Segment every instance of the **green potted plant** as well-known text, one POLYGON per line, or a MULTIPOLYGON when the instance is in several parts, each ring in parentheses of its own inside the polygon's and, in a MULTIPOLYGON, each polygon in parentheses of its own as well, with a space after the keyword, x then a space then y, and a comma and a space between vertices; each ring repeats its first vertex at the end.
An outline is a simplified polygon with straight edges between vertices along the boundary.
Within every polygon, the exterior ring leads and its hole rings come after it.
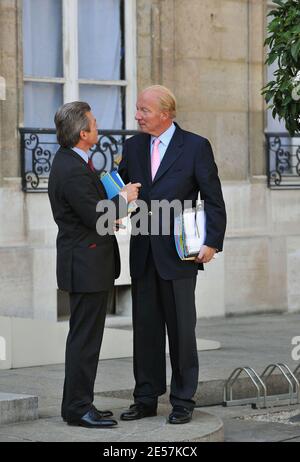
POLYGON ((265 99, 272 111, 273 119, 276 115, 285 121, 286 128, 292 137, 300 131, 300 0, 272 0, 278 7, 274 9, 267 15, 273 17, 268 26, 268 36, 264 43, 268 48, 266 63, 268 66, 277 61, 278 68, 274 73, 274 80, 270 81, 262 90, 265 99))

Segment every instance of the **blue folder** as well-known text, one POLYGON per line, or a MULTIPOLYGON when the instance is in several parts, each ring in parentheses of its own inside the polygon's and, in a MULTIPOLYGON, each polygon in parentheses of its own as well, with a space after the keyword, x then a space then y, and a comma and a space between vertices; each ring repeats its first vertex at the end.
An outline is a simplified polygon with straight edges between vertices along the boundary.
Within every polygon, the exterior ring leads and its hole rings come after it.
POLYGON ((116 170, 113 170, 115 171, 105 173, 101 178, 101 181, 106 191, 109 200, 116 196, 125 185, 122 179, 116 170))
MULTIPOLYGON (((101 181, 106 191, 108 199, 111 199, 116 196, 125 185, 122 179, 116 170, 114 170, 106 173, 101 177, 101 181)), ((137 204, 133 200, 132 202, 128 204, 128 213, 130 213, 134 212, 137 208, 137 204)))

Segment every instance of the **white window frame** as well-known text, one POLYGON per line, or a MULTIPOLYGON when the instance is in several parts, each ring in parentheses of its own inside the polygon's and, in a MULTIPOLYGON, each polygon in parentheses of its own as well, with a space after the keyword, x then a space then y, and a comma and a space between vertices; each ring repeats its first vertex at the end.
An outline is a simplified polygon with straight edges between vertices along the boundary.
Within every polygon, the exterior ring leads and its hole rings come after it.
POLYGON ((135 110, 137 91, 136 52, 136 0, 122 0, 124 4, 125 52, 125 80, 100 80, 78 79, 78 0, 62 0, 63 13, 63 67, 64 77, 60 78, 48 77, 24 77, 24 82, 35 82, 63 84, 63 98, 64 104, 79 99, 79 85, 83 84, 107 86, 117 86, 126 88, 125 107, 125 113, 126 129, 136 129, 135 110))

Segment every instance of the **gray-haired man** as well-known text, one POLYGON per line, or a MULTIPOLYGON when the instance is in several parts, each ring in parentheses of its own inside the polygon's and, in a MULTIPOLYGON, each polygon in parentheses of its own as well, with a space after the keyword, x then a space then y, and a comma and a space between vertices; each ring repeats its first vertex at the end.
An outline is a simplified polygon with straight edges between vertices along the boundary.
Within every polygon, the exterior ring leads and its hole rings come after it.
MULTIPOLYGON (((99 235, 96 230, 96 223, 99 217, 96 208, 99 201, 106 199, 106 193, 89 162, 88 151, 98 141, 98 130, 96 120, 89 105, 83 102, 72 102, 62 106, 55 115, 58 142, 61 146, 54 159, 49 179, 49 196, 54 218, 58 226, 57 247, 57 279, 59 288, 69 292, 71 313, 69 333, 66 348, 65 378, 62 408, 62 416, 69 424, 87 427, 105 428, 118 424, 111 417, 112 411, 98 411, 93 405, 94 396, 93 391, 104 327, 108 294, 120 272, 120 262, 117 242, 114 234, 99 235)), ((123 188, 129 202, 138 198, 138 184, 129 184, 123 188)), ((126 215, 127 205, 124 198, 120 194, 113 199, 119 219, 118 211, 123 209, 126 215)))

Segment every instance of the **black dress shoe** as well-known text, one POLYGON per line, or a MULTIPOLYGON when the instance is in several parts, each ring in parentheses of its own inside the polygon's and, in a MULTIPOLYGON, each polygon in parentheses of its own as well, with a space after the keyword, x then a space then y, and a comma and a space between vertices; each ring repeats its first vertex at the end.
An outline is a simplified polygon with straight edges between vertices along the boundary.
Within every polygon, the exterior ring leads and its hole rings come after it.
POLYGON ((74 421, 67 421, 68 425, 75 426, 80 426, 88 428, 108 428, 117 425, 117 421, 112 419, 105 419, 100 416, 99 411, 95 410, 96 409, 91 409, 79 419, 74 421))
MULTIPOLYGON (((99 418, 104 418, 113 416, 113 412, 109 410, 103 410, 105 411, 99 410, 94 406, 92 406, 92 409, 101 417, 99 418)), ((62 416, 63 419, 66 423, 67 419, 63 414, 62 416)))
POLYGON ((169 416, 169 423, 174 424, 182 424, 190 422, 192 419, 193 410, 191 410, 182 406, 176 405, 175 405, 170 415, 169 416))
POLYGON ((104 418, 113 416, 113 412, 109 410, 99 410, 94 406, 92 406, 92 408, 95 412, 99 414, 101 418, 104 418))
POLYGON ((131 405, 129 409, 121 414, 120 418, 123 420, 127 421, 140 419, 146 417, 156 416, 157 414, 157 409, 153 407, 145 406, 144 404, 138 403, 134 403, 136 404, 131 405))

